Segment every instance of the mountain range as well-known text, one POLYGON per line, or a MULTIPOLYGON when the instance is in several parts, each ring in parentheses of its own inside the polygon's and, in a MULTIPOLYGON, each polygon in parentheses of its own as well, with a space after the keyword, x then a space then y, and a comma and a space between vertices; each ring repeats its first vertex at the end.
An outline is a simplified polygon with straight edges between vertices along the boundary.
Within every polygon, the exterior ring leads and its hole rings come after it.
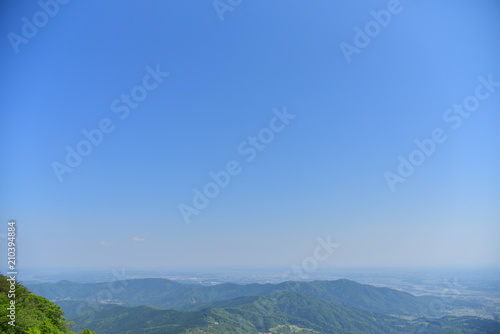
POLYGON ((165 279, 135 279, 108 283, 77 283, 66 281, 29 285, 31 291, 53 301, 61 307, 68 319, 74 321, 74 330, 89 328, 97 333, 124 334, 155 333, 194 333, 200 331, 207 333, 400 333, 500 333, 500 322, 472 317, 457 317, 446 315, 454 308, 471 306, 464 301, 439 299, 441 307, 437 310, 432 306, 438 297, 418 296, 392 289, 371 286, 344 279, 334 281, 288 282, 277 284, 254 284, 242 285, 227 283, 211 286, 179 283, 165 279))

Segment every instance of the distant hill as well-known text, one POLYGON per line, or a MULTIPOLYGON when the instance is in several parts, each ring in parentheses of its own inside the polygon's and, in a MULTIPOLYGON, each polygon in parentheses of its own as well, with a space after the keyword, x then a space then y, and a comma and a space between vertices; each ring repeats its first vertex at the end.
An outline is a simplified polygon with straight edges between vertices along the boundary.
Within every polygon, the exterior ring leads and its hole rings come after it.
POLYGON ((266 295, 282 291, 293 291, 308 296, 339 304, 343 304, 371 311, 397 315, 415 315, 423 308, 428 307, 429 303, 427 297, 417 297, 407 293, 387 288, 375 287, 344 279, 333 281, 291 282, 284 282, 280 284, 257 284, 241 285, 228 283, 211 286, 206 286, 191 284, 183 284, 164 279, 135 279, 114 282, 111 290, 109 283, 89 283, 85 284, 62 281, 58 283, 50 283, 29 285, 32 291, 54 301, 67 300, 83 300, 102 295, 102 291, 116 291, 109 302, 130 306, 139 306, 144 305, 166 309, 170 309, 194 311, 210 306, 213 302, 233 299, 238 297, 266 295))

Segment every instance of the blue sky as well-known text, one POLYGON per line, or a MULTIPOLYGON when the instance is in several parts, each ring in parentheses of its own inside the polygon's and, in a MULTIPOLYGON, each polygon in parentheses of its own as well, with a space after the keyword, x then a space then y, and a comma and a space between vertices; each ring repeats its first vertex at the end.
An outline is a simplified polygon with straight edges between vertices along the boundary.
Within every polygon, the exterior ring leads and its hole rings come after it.
POLYGON ((500 265, 500 150, 500 86, 485 87, 483 80, 500 82, 499 6, 496 1, 368 1, 352 4, 327 1, 244 1, 219 15, 211 1, 173 2, 70 1, 55 8, 52 1, 44 0, 53 15, 42 15, 40 4, 10 1, 2 4, 1 48, 0 157, 0 221, 17 220, 19 265, 27 267, 147 267, 156 268, 249 266, 291 266, 312 255, 318 239, 330 237, 341 246, 319 265, 325 268, 371 265, 375 266, 500 265), (236 161, 241 171, 186 223, 178 207, 182 203, 193 207, 194 188, 202 190, 211 180, 209 173, 224 170, 229 161, 236 161), (391 190, 383 173, 398 173, 399 155, 408 160, 418 141, 429 139, 436 128, 446 136, 404 182, 397 182, 391 190), (71 173, 62 173, 60 181, 53 168, 54 161, 66 166, 66 146, 74 150, 86 139, 82 132, 98 128, 103 119, 112 128, 71 173), (250 162, 238 150, 239 145, 251 147, 249 136, 266 136, 276 111, 294 115, 250 162), (347 58, 340 47, 343 42, 356 48, 356 26, 363 31, 374 18, 371 12, 384 13, 394 8, 390 21, 368 37, 371 42, 347 58), (453 105, 462 103, 480 101, 460 124, 442 118, 453 105), (140 99, 125 118, 110 105, 126 107, 119 99, 134 92, 140 99), (26 39, 23 16, 31 23, 40 19, 37 33, 26 39), (156 70, 170 73, 157 81, 146 75, 156 70), (474 98, 479 85, 483 100, 474 98), (155 88, 144 90, 144 83, 155 88))

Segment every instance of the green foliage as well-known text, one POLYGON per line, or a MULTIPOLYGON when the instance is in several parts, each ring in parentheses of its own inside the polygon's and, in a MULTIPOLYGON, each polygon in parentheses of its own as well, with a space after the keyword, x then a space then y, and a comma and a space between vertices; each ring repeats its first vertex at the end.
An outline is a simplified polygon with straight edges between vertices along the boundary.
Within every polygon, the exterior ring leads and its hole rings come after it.
POLYGON ((11 319, 7 317, 10 311, 6 309, 10 306, 11 298, 8 297, 10 284, 6 276, 0 274, 0 316, 2 320, 0 323, 0 329, 2 333, 15 333, 52 334, 69 333, 68 324, 63 317, 63 311, 56 305, 44 298, 33 294, 20 284, 16 284, 15 289, 15 306, 15 327, 8 323, 11 319))
POLYGON ((94 332, 89 330, 89 329, 85 329, 79 332, 81 333, 78 334, 97 334, 94 332))
POLYGON ((10 283, 7 276, 0 274, 0 333, 11 334, 17 333, 38 334, 50 334, 73 333, 69 328, 70 322, 67 322, 63 316, 64 313, 61 308, 43 297, 33 294, 21 284, 17 283, 15 286, 15 298, 9 298, 10 290, 10 283), (10 313, 9 308, 11 304, 11 300, 15 300, 15 327, 8 323, 11 319, 7 317, 10 313))

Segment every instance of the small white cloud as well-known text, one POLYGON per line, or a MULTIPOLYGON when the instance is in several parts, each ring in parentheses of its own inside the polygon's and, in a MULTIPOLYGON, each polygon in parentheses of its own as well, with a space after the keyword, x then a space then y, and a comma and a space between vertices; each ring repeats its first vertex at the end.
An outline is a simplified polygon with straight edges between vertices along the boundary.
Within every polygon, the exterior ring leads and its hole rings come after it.
POLYGON ((104 241, 100 241, 100 245, 105 246, 111 246, 111 243, 104 241))
POLYGON ((134 241, 138 242, 142 242, 145 241, 145 238, 134 237, 133 240, 134 241))

